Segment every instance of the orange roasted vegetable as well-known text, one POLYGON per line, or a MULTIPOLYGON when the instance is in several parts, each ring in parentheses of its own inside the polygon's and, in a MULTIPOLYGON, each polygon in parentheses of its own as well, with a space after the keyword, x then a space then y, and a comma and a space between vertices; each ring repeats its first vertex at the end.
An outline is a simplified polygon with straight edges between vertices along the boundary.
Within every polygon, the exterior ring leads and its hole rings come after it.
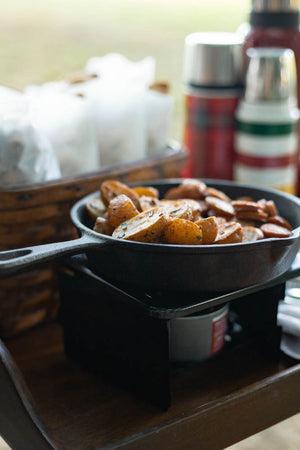
POLYGON ((170 219, 164 231, 164 235, 166 243, 172 244, 189 245, 197 245, 201 244, 202 240, 202 231, 196 223, 180 218, 170 219))

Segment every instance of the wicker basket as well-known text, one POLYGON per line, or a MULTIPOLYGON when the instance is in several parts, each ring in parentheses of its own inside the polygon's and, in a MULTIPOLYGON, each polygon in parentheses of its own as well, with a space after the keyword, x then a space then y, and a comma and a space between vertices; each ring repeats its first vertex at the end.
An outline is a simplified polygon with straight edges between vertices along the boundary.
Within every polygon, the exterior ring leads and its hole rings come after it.
MULTIPOLYGON (((100 184, 104 179, 112 178, 127 182, 166 178, 178 177, 185 160, 185 153, 176 143, 172 143, 159 157, 146 159, 132 164, 110 167, 95 172, 72 178, 65 178, 57 181, 0 191, 0 251, 47 243, 68 240, 77 237, 76 231, 71 222, 69 214, 70 208, 79 198, 99 189, 100 184)), ((55 274, 55 263, 47 266, 9 278, 0 280, 0 335, 5 338, 14 336, 38 324, 53 319, 56 315, 59 302, 59 297, 55 274)))

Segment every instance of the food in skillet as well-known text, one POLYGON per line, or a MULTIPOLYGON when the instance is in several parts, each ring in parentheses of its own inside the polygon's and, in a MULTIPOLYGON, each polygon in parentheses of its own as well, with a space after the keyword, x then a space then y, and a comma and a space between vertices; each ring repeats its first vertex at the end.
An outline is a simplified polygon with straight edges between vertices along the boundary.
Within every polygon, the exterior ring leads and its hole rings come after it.
POLYGON ((225 193, 214 188, 208 187, 202 180, 186 179, 177 187, 169 189, 163 198, 159 200, 159 191, 153 187, 141 186, 132 188, 116 180, 108 180, 103 182, 100 188, 100 199, 90 199, 86 205, 87 211, 94 224, 94 231, 121 239, 140 242, 191 245, 229 244, 243 242, 252 242, 262 239, 288 237, 291 233, 292 228, 286 219, 280 216, 274 201, 265 199, 255 200, 249 197, 230 199, 225 193))

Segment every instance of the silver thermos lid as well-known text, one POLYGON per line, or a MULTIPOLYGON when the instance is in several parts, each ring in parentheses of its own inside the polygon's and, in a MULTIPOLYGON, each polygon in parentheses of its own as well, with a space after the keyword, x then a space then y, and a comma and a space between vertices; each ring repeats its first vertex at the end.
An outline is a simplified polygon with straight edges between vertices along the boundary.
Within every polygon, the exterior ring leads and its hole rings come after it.
POLYGON ((278 48, 251 48, 246 52, 249 59, 248 68, 246 74, 245 101, 252 103, 260 101, 290 101, 296 104, 296 69, 294 52, 290 49, 278 48))
POLYGON ((220 32, 199 32, 188 35, 185 40, 184 69, 184 82, 189 85, 203 87, 235 87, 241 85, 243 80, 243 57, 242 53, 244 40, 242 36, 234 33, 220 32))
POLYGON ((299 7, 299 0, 252 0, 252 2, 251 7, 252 11, 261 12, 289 12, 298 11, 299 7))

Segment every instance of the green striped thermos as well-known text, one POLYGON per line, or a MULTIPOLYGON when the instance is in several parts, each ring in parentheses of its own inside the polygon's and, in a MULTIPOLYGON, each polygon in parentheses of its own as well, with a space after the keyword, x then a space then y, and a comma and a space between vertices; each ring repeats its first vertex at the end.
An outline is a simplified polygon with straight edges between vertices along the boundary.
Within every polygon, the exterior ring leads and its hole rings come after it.
POLYGON ((240 101, 236 114, 235 143, 234 180, 241 183, 264 187, 270 187, 294 194, 297 192, 298 140, 297 133, 297 125, 299 114, 296 104, 296 77, 294 53, 290 50, 275 48, 258 48, 248 50, 249 63, 246 78, 246 85, 244 98, 240 101))

